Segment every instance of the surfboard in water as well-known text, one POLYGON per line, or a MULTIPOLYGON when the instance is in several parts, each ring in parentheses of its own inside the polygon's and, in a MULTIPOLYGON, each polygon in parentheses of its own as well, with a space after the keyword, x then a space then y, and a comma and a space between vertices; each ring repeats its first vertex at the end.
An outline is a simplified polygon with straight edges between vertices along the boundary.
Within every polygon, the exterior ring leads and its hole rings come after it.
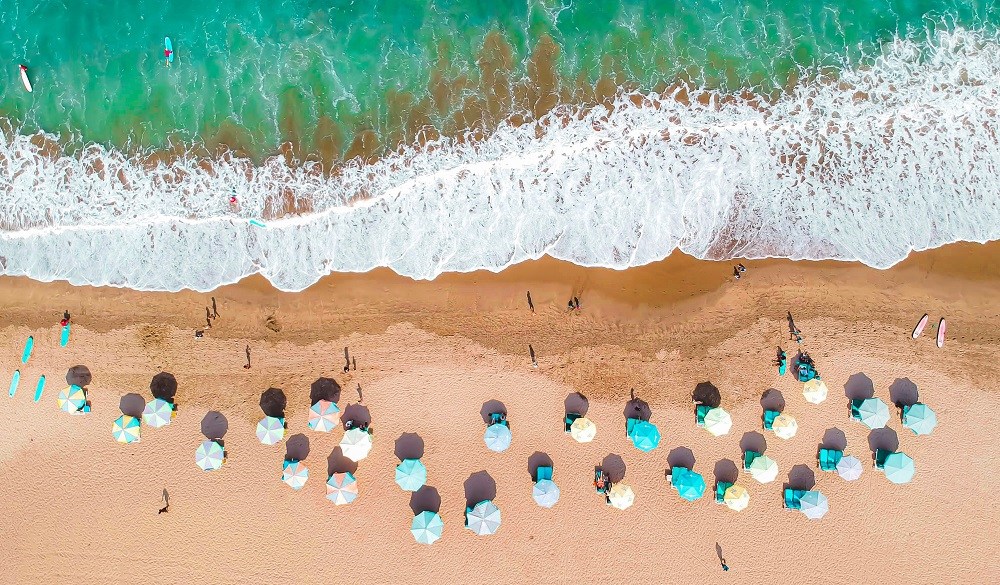
POLYGON ((22 355, 21 359, 22 363, 27 363, 31 355, 33 348, 33 336, 29 336, 26 341, 22 355))
POLYGON ((169 37, 165 37, 164 42, 165 54, 167 54, 166 58, 169 63, 174 63, 174 55, 172 42, 169 37), (165 52, 169 51, 169 53, 165 52))
POLYGON ((23 84, 26 90, 30 93, 33 91, 32 85, 28 77, 27 72, 27 68, 24 64, 19 65, 20 75, 23 84))
POLYGON ((14 398, 20 378, 20 371, 16 369, 13 375, 12 380, 10 384, 9 391, 9 396, 14 398))
POLYGON ((946 326, 946 322, 944 318, 941 318, 938 325, 938 329, 937 333, 936 344, 938 348, 942 348, 944 344, 945 338, 946 326))
POLYGON ((918 338, 922 333, 927 323, 929 318, 928 314, 924 314, 917 324, 913 330, 911 335, 913 339, 918 338))
POLYGON ((70 338, 71 328, 68 322, 67 325, 63 326, 61 331, 60 344, 61 347, 65 347, 68 343, 70 338))
POLYGON ((41 375, 37 383, 35 392, 34 397, 34 402, 39 402, 40 398, 41 399, 45 384, 46 379, 44 375, 41 375))

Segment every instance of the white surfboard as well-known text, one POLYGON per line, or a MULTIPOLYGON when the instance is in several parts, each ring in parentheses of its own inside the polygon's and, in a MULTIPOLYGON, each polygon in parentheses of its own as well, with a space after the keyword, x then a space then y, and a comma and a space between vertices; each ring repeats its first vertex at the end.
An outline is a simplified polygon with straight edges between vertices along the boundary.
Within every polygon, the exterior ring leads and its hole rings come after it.
POLYGON ((32 86, 27 74, 27 68, 24 64, 19 65, 20 72, 20 76, 23 84, 25 88, 29 93, 33 91, 32 86))

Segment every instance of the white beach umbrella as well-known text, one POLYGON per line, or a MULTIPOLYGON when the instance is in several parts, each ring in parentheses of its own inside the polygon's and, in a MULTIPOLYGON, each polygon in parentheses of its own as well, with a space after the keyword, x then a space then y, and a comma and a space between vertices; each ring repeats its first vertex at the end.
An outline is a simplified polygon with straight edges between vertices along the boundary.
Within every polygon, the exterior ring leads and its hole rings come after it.
POLYGON ((501 524, 501 516, 500 511, 492 501, 486 500, 478 503, 473 507, 471 511, 467 511, 467 528, 479 535, 491 535, 496 533, 501 524))
POLYGON ((828 389, 825 382, 817 378, 815 378, 804 383, 803 390, 803 395, 806 401, 815 404, 819 404, 825 401, 828 396, 828 389))
POLYGON ((484 434, 484 441, 489 450, 496 452, 502 452, 509 448, 512 440, 512 434, 508 426, 503 424, 491 424, 486 430, 484 434))
POLYGON ((857 457, 851 456, 846 456, 841 458, 837 465, 836 470, 839 476, 845 480, 852 481, 861 477, 863 470, 863 464, 857 457))
POLYGON ((545 508, 551 508, 558 502, 560 494, 560 490, 552 480, 544 479, 535 483, 533 489, 533 498, 538 505, 545 508))
POLYGON ((802 513, 810 519, 819 519, 826 515, 829 509, 827 497, 818 491, 806 491, 804 495, 800 498, 801 509, 802 513))
POLYGON ((772 429, 776 436, 786 440, 794 437, 797 432, 797 421, 792 415, 780 414, 773 420, 772 429))
POLYGON ((704 427, 708 432, 714 436, 720 436, 728 434, 732 426, 733 422, 730 414, 723 409, 718 407, 709 410, 705 415, 704 420, 704 427))
POLYGON ((591 442, 596 437, 597 428, 595 424, 589 419, 585 417, 580 417, 573 421, 570 430, 571 437, 575 440, 581 443, 591 442))
POLYGON ((296 490, 301 489, 305 484, 308 478, 308 468, 300 461, 292 461, 286 460, 283 464, 282 481, 291 487, 296 490))
POLYGON ((623 483, 615 483, 612 487, 608 494, 609 501, 611 506, 623 511, 633 505, 635 498, 635 493, 631 487, 623 483))
POLYGON ((320 432, 330 432, 340 424, 341 411, 335 403, 325 400, 319 400, 310 407, 309 413, 308 428, 320 432))
POLYGON ((741 511, 748 507, 750 499, 750 494, 744 487, 737 485, 732 485, 724 491, 723 500, 725 505, 729 508, 735 511, 741 511))
POLYGON ((749 469, 752 477, 760 483, 764 484, 769 483, 775 480, 779 472, 777 463, 765 455, 762 455, 755 458, 752 462, 749 469))
POLYGON ((371 435, 367 432, 355 427, 346 431, 339 444, 345 457, 355 462, 362 460, 367 456, 372 448, 372 442, 371 435))
POLYGON ((195 460, 197 465, 204 471, 210 471, 219 469, 223 464, 225 456, 223 447, 215 441, 211 440, 204 440, 195 451, 195 460))
POLYGON ((256 437, 265 445, 274 445, 283 439, 286 431, 284 418, 265 416, 262 420, 258 422, 256 429, 256 437))
POLYGON ((173 414, 173 405, 169 402, 162 399, 156 398, 146 403, 142 415, 143 423, 153 428, 159 428, 170 424, 173 414))

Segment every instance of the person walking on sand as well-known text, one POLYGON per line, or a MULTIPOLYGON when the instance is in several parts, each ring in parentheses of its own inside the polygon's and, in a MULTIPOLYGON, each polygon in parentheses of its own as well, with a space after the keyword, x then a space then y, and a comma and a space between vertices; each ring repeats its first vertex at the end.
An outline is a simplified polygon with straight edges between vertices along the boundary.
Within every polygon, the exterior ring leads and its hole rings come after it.
POLYGON ((536 358, 535 352, 531 344, 529 344, 529 352, 530 358, 532 362, 532 366, 535 368, 538 368, 538 364, 536 358))
POLYGON ((251 362, 250 358, 251 354, 250 346, 246 344, 245 352, 246 354, 247 364, 244 365, 244 369, 250 370, 251 366, 251 362))
POLYGON ((169 505, 169 496, 166 488, 164 488, 162 494, 161 500, 165 503, 165 507, 158 509, 158 515, 168 511, 169 505))
POLYGON ((580 309, 580 304, 579 299, 575 296, 574 295, 573 300, 575 307, 575 309, 578 310, 580 309))
POLYGON ((217 308, 216 301, 215 296, 211 297, 213 318, 218 318, 218 313, 217 308))
POLYGON ((574 309, 573 299, 572 298, 568 301, 567 306, 568 310, 571 311, 574 309))
POLYGON ((534 314, 535 310, 531 296, 530 291, 527 291, 527 300, 530 311, 534 314))
POLYGON ((735 279, 738 280, 742 277, 738 268, 734 266, 733 270, 733 274, 735 279))

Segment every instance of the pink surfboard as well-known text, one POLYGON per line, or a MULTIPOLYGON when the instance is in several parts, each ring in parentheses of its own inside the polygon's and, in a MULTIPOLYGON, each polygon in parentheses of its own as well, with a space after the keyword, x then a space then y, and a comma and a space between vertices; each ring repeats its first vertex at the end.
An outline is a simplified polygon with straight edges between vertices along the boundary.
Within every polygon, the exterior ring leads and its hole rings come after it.
POLYGON ((944 318, 941 318, 938 325, 938 330, 937 335, 936 344, 938 348, 942 348, 944 344, 945 338, 946 326, 946 322, 944 318))
POLYGON ((912 332, 912 338, 915 339, 919 337, 922 333, 927 323, 929 318, 928 314, 924 314, 915 327, 912 332))

